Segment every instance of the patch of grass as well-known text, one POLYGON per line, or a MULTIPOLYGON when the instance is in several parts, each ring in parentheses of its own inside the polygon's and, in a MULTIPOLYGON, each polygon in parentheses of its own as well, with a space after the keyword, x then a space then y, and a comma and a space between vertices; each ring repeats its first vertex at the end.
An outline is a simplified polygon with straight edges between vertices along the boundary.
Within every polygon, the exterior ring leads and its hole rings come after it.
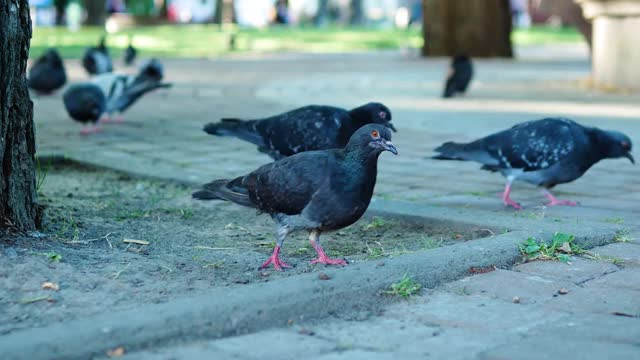
POLYGON ((76 240, 79 238, 80 230, 78 222, 74 219, 73 214, 69 213, 68 217, 62 218, 62 224, 56 233, 55 237, 59 239, 65 239, 70 235, 72 240, 76 240))
POLYGON ((622 224, 624 223, 624 219, 620 217, 615 217, 613 218, 609 218, 605 219, 605 222, 615 224, 622 224))
POLYGON ((194 215, 193 211, 191 209, 185 208, 183 209, 179 209, 178 212, 179 214, 181 219, 189 219, 193 217, 194 215))
POLYGON ((575 236, 571 234, 556 232, 551 240, 549 244, 545 242, 541 241, 540 242, 530 236, 520 247, 520 251, 525 257, 527 261, 542 260, 557 260, 568 264, 570 260, 570 255, 576 254, 576 255, 584 253, 584 250, 576 244, 574 244, 575 236))
POLYGON ((148 211, 134 210, 124 210, 115 216, 115 220, 119 221, 130 220, 138 219, 150 216, 150 212, 148 211))
MULTIPOLYGON (((232 27, 222 29, 216 25, 209 24, 203 25, 179 25, 140 26, 123 30, 108 36, 107 43, 114 58, 121 58, 122 53, 128 44, 128 37, 132 37, 134 46, 146 57, 184 57, 199 58, 225 55, 237 52, 251 52, 258 53, 290 51, 320 53, 350 52, 372 50, 410 48, 420 48, 424 44, 420 28, 398 29, 329 26, 320 28, 303 26, 295 27, 274 27, 263 29, 255 29, 232 27), (235 37, 235 45, 232 50, 229 45, 230 35, 235 37)), ((56 47, 64 58, 80 58, 87 46, 97 44, 99 38, 105 32, 103 27, 83 27, 80 31, 72 32, 63 27, 34 27, 31 43, 31 57, 38 56, 50 47, 56 47)), ((584 41, 579 33, 572 28, 553 28, 542 26, 534 26, 528 29, 515 29, 511 37, 514 45, 523 45, 578 42, 584 41)))
POLYGON ((203 268, 210 268, 217 269, 222 268, 225 263, 225 259, 223 259, 212 263, 210 263, 202 265, 203 268))
POLYGON ((375 216, 369 223, 363 226, 363 230, 372 230, 379 229, 383 227, 389 223, 383 219, 383 218, 375 216))
POLYGON ((62 255, 55 252, 49 252, 47 253, 43 253, 44 256, 46 256, 50 263, 56 263, 62 261, 62 255))
POLYGON ((408 298, 414 295, 418 294, 422 287, 422 285, 416 282, 412 279, 405 273, 402 278, 399 282, 392 284, 389 289, 384 292, 384 294, 394 296, 399 296, 404 298, 408 298))
POLYGON ((614 241, 624 243, 632 241, 633 239, 630 235, 628 230, 621 230, 616 232, 614 237, 614 241))
POLYGON ((47 164, 45 168, 41 164, 40 157, 36 156, 35 158, 36 166, 36 193, 38 193, 39 194, 42 187, 49 171, 52 167, 52 159, 50 158, 48 163, 47 164))

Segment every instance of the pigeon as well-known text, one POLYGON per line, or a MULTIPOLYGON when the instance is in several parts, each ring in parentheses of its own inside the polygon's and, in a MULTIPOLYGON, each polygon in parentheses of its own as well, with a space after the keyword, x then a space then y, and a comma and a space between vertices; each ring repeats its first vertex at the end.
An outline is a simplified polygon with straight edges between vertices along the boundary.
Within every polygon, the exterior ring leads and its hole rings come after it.
POLYGON ((121 115, 115 120, 119 122, 123 120, 121 114, 125 111, 143 95, 158 88, 167 88, 173 85, 169 83, 162 83, 163 73, 163 68, 161 63, 157 59, 153 59, 142 65, 137 75, 126 75, 111 73, 99 75, 93 78, 92 82, 100 87, 104 93, 107 99, 107 105, 105 111, 106 116, 102 121, 107 121, 112 114, 116 112, 121 115))
POLYGON ((86 71, 91 75, 97 75, 112 72, 113 68, 112 62, 105 44, 106 38, 104 35, 101 39, 98 47, 90 47, 86 50, 82 60, 82 64, 86 71))
POLYGON ((129 66, 132 65, 135 60, 137 53, 137 52, 136 48, 134 48, 132 43, 132 39, 130 39, 128 47, 125 49, 124 54, 124 61, 125 65, 129 66))
POLYGON ((230 119, 226 118, 217 123, 210 123, 204 126, 204 131, 211 135, 224 136, 234 136, 258 146, 259 151, 267 154, 276 160, 305 151, 343 148, 357 129, 365 125, 373 123, 384 125, 394 131, 397 131, 391 122, 391 112, 386 106, 380 103, 369 103, 350 110, 329 106, 311 105, 292 110, 288 112, 263 119, 251 120, 230 119))
POLYGON ((452 59, 443 94, 443 98, 449 98, 454 96, 458 93, 465 93, 473 75, 473 69, 471 59, 465 55, 457 55, 452 59))
POLYGON ((261 269, 272 263, 276 271, 290 266, 279 258, 279 253, 286 237, 289 233, 300 230, 306 230, 310 232, 309 240, 319 257, 311 262, 332 265, 346 265, 346 260, 328 258, 320 244, 319 239, 321 233, 341 229, 354 223, 364 214, 370 202, 376 181, 378 156, 385 150, 397 155, 397 150, 391 141, 391 133, 387 127, 377 124, 370 124, 362 127, 353 134, 345 148, 303 152, 269 163, 246 175, 230 180, 216 180, 205 185, 202 190, 194 192, 192 196, 200 200, 210 200, 215 199, 226 200, 270 214, 277 225, 276 245, 271 256, 262 264, 261 269))
POLYGON ((28 86, 39 94, 50 94, 63 86, 66 82, 66 74, 63 62, 58 52, 54 49, 48 49, 41 57, 37 59, 29 71, 28 86))
POLYGON ((468 143, 446 142, 434 150, 439 153, 433 159, 473 161, 483 164, 482 169, 501 172, 507 179, 502 201, 506 205, 520 210, 521 206, 510 198, 511 186, 515 180, 527 182, 543 188, 543 193, 548 200, 547 206, 562 205, 575 206, 575 202, 555 198, 549 190, 558 184, 567 183, 578 179, 592 166, 603 159, 624 157, 635 163, 631 153, 632 143, 628 136, 617 131, 604 130, 594 127, 587 127, 565 118, 545 118, 515 125, 511 128, 468 143))
POLYGON ((86 135, 93 132, 97 132, 101 129, 97 125, 99 118, 105 110, 107 102, 104 93, 97 85, 90 83, 73 84, 64 92, 63 99, 66 110, 73 119, 84 124, 81 134, 86 135), (94 126, 90 129, 86 127, 86 123, 92 123, 94 126))

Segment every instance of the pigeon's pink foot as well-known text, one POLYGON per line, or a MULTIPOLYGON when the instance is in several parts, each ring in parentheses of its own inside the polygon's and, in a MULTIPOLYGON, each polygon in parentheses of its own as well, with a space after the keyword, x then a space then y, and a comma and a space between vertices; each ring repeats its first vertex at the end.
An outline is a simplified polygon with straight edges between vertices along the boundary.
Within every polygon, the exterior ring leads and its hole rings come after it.
POLYGON ((276 246, 271 256, 261 265, 260 269, 263 269, 268 266, 268 265, 273 264, 275 270, 282 271, 284 267, 285 268, 289 268, 292 266, 279 259, 280 246, 276 246))
POLYGON ((521 205, 510 198, 508 197, 504 198, 503 196, 503 202, 505 206, 510 206, 514 208, 515 209, 521 209, 522 207, 521 205))
POLYGON ((567 200, 559 200, 552 195, 552 194, 548 192, 544 195, 551 201, 546 204, 546 206, 566 205, 564 206, 576 206, 577 204, 576 202, 567 200))
POLYGON ((97 133, 102 131, 102 128, 98 126, 93 127, 90 131, 90 133, 97 133))
POLYGON ((510 206, 514 208, 515 209, 520 209, 522 208, 520 204, 514 201, 510 198, 511 186, 511 184, 512 183, 508 182, 502 195, 502 200, 505 206, 510 206))
POLYGON ((88 128, 84 128, 80 130, 80 134, 84 136, 86 136, 92 133, 92 130, 88 128))
POLYGON ((329 258, 324 251, 320 245, 315 243, 311 240, 311 244, 314 248, 318 254, 318 258, 315 259, 310 262, 310 264, 315 264, 319 263, 329 265, 340 265, 344 266, 348 264, 344 259, 337 259, 329 258))
POLYGON ((348 263, 343 259, 338 259, 330 258, 325 255, 324 256, 320 256, 317 258, 311 261, 310 264, 316 264, 321 263, 319 264, 333 265, 337 265, 346 266, 348 263))
POLYGON ((99 122, 104 123, 109 123, 111 120, 109 116, 107 115, 102 115, 104 116, 100 117, 99 122))

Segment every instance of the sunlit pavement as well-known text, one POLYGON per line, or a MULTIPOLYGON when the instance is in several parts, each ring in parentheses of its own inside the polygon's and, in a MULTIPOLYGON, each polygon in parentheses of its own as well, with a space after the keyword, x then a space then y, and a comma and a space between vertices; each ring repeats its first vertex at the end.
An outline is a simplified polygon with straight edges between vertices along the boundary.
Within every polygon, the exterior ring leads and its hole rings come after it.
MULTIPOLYGON (((216 178, 241 175, 270 160, 250 145, 234 139, 210 137, 200 130, 205 123, 223 117, 256 118, 312 103, 353 107, 369 101, 382 101, 391 108, 398 133, 393 134, 400 156, 381 156, 376 198, 450 207, 474 208, 491 212, 508 224, 514 216, 538 216, 542 220, 563 218, 622 223, 628 237, 638 239, 640 220, 640 171, 625 159, 603 161, 574 183, 558 186, 557 196, 579 201, 579 208, 544 208, 544 198, 531 186, 517 183, 512 196, 526 207, 520 214, 504 209, 496 194, 502 189, 503 179, 498 175, 479 171, 478 164, 427 160, 433 148, 446 140, 470 140, 524 121, 549 116, 566 116, 583 123, 627 132, 637 146, 640 142, 640 95, 590 89, 589 62, 582 47, 519 48, 526 60, 476 60, 474 81, 467 96, 449 100, 440 99, 447 59, 424 60, 408 52, 365 53, 348 55, 297 54, 242 56, 233 59, 165 60, 166 77, 175 87, 146 96, 126 114, 124 124, 105 124, 103 133, 87 137, 79 135, 80 126, 67 118, 59 93, 49 98, 34 98, 38 155, 58 155, 147 176, 176 180, 194 185, 216 178)), ((597 251, 626 260, 624 267, 601 261, 578 261, 572 266, 551 262, 474 276, 390 308, 382 316, 362 322, 340 322, 317 324, 314 337, 295 329, 273 330, 248 336, 161 350, 163 354, 185 359, 194 354, 224 354, 241 358, 274 357, 292 358, 315 354, 322 358, 386 359, 398 356, 461 359, 532 359, 552 357, 626 358, 639 357, 640 246, 635 242, 610 245, 597 251), (246 354, 247 341, 257 350, 263 342, 273 351, 246 354), (551 297, 561 287, 571 290, 567 295, 551 297), (577 279, 568 275, 574 270, 584 275, 577 279), (514 296, 529 299, 514 305, 514 296), (630 316, 615 316, 614 311, 630 316)), ((78 61, 66 62, 72 81, 85 80, 78 61)), ((139 353, 131 358, 153 358, 156 353, 139 353)))

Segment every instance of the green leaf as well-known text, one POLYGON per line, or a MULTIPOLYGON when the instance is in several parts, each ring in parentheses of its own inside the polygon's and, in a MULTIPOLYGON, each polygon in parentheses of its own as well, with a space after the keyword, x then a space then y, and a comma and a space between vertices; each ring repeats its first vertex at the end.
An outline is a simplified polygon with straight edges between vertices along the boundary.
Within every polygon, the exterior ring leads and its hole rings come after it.
POLYGON ((558 260, 564 263, 568 263, 570 260, 571 259, 569 255, 565 254, 559 254, 557 257, 558 260))

